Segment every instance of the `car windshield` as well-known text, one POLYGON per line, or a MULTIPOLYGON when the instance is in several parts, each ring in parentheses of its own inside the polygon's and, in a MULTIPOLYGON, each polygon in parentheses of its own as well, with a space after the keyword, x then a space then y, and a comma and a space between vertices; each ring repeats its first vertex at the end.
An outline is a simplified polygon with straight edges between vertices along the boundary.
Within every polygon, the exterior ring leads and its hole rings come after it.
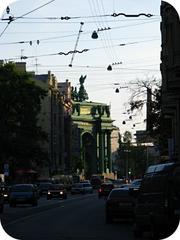
POLYGON ((39 185, 39 188, 48 188, 53 184, 49 183, 43 183, 39 185))
POLYGON ((140 186, 142 180, 135 180, 131 182, 131 185, 136 186, 140 186))
POLYGON ((62 185, 52 185, 52 187, 51 185, 49 189, 52 190, 63 190, 64 188, 64 186, 62 185))
POLYGON ((83 186, 83 184, 82 184, 76 183, 78 184, 73 184, 72 187, 75 188, 82 188, 83 186))
POLYGON ((19 186, 13 186, 11 190, 11 191, 16 192, 30 192, 34 189, 32 188, 34 187, 26 185, 23 185, 19 186))
POLYGON ((112 190, 109 197, 112 198, 125 197, 129 196, 129 191, 127 190, 122 189, 120 190, 112 190))

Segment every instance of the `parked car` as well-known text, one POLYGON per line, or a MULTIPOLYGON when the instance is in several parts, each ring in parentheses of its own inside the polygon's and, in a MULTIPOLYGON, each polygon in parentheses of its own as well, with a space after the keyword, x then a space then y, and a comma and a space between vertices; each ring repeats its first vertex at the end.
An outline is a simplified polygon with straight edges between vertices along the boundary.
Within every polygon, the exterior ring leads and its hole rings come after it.
POLYGON ((129 190, 130 189, 124 188, 114 188, 110 193, 106 201, 106 206, 105 204, 106 212, 106 223, 110 223, 116 218, 134 218, 134 198, 130 195, 129 190))
POLYGON ((37 206, 38 204, 38 195, 37 190, 34 186, 33 184, 16 184, 11 187, 9 197, 9 203, 11 207, 15 207, 18 204, 32 204, 32 206, 37 206))
POLYGON ((93 188, 91 184, 89 183, 75 183, 74 185, 73 183, 71 190, 71 194, 77 194, 81 193, 79 194, 93 193, 93 188))
POLYGON ((142 180, 137 199, 135 210, 135 222, 134 233, 136 237, 141 237, 145 231, 151 232, 151 235, 155 238, 166 238, 170 236, 176 229, 179 223, 180 217, 180 179, 180 165, 173 162, 168 163, 153 165, 149 166, 142 180))
POLYGON ((58 198, 67 199, 67 192, 63 184, 52 184, 49 188, 47 194, 47 199, 49 200, 53 198, 58 198))
POLYGON ((41 183, 40 183, 38 187, 39 189, 39 194, 40 196, 47 195, 48 190, 52 185, 52 183, 48 182, 43 182, 41 183))
POLYGON ((137 189, 139 189, 140 185, 141 185, 142 179, 135 179, 130 183, 130 187, 137 189))
POLYGON ((107 197, 111 191, 114 187, 115 186, 111 183, 102 183, 99 189, 98 190, 98 197, 101 198, 103 196, 107 197))
POLYGON ((4 208, 4 199, 2 189, 0 186, 0 213, 2 213, 4 208))
POLYGON ((123 179, 117 179, 113 181, 114 188, 118 188, 122 186, 124 182, 123 179))

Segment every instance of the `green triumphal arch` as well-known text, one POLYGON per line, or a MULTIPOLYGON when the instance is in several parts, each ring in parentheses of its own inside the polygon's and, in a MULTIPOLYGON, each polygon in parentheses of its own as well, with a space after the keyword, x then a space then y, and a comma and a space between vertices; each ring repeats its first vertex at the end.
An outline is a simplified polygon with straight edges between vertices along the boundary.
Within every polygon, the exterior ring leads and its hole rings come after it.
POLYGON ((113 128, 113 121, 110 116, 110 107, 105 104, 93 102, 79 101, 74 101, 73 103, 72 116, 72 159, 73 163, 72 164, 75 172, 79 172, 83 174, 85 178, 89 178, 93 174, 105 175, 107 176, 111 174, 112 172, 111 147, 111 132, 113 128))

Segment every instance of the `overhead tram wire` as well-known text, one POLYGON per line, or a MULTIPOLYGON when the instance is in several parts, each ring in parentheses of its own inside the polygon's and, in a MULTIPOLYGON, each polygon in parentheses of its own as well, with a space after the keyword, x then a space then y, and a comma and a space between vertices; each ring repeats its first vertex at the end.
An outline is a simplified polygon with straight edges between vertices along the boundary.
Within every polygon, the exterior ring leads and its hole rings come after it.
MULTIPOLYGON (((117 70, 121 70, 136 71, 159 71, 158 69, 146 68, 128 68, 124 67, 122 68, 114 68, 117 70)), ((85 66, 81 65, 73 65, 75 69, 76 68, 84 68, 93 69, 93 72, 96 68, 97 69, 96 71, 100 70, 100 71, 104 69, 104 66, 89 66, 83 65, 85 66)), ((60 68, 61 67, 68 67, 65 65, 53 65, 55 66, 51 65, 46 65, 44 66, 39 66, 42 67, 52 67, 50 68, 56 67, 60 68)))
POLYGON ((0 36, 1 38, 3 34, 4 34, 11 22, 13 22, 20 18, 21 18, 27 15, 40 9, 41 8, 42 8, 47 5, 55 1, 56 0, 52 0, 48 2, 47 3, 42 5, 35 9, 28 12, 24 14, 19 17, 15 17, 9 16, 9 18, 5 20, 9 20, 8 21, 7 25, 4 29, 0 34, 0 36))
MULTIPOLYGON (((67 21, 75 19, 79 19, 84 18, 82 19, 89 18, 93 18, 116 17, 123 16, 129 18, 137 18, 143 16, 148 18, 155 17, 160 17, 160 15, 147 14, 143 13, 135 14, 115 13, 115 12, 111 14, 98 14, 86 16, 75 16, 69 17, 71 16, 51 17, 31 17, 25 18, 25 16, 29 15, 29 14, 34 12, 53 2, 57 0, 52 0, 24 14, 18 17, 15 17, 15 19, 21 19, 19 18, 30 19, 38 19, 55 20, 63 20, 67 21)), ((9 20, 7 19, 1 19, 4 20, 9 20)))
MULTIPOLYGON (((110 31, 111 30, 116 29, 129 27, 133 27, 135 26, 147 24, 157 22, 157 20, 153 21, 151 21, 140 23, 129 25, 119 26, 115 27, 111 27, 110 31)), ((39 40, 42 42, 43 41, 53 40, 58 39, 70 37, 78 35, 76 34, 68 34, 70 35, 59 36, 46 38, 38 39, 39 40)), ((4 43, 0 43, 0 45, 16 44, 19 44, 28 43, 31 41, 29 40, 30 41, 24 40, 26 41, 22 40, 20 41, 14 42, 4 43)), ((84 32, 81 34, 89 34, 92 32, 90 31, 86 31, 88 32, 84 32)), ((37 42, 37 38, 36 40, 32 40, 32 42, 37 42)))
MULTIPOLYGON (((114 44, 113 43, 111 36, 111 33, 109 31, 105 31, 104 34, 106 37, 107 35, 108 46, 112 54, 112 61, 113 59, 112 63, 113 62, 117 61, 118 57, 116 51, 115 52, 113 47, 110 47, 114 44)), ((105 10, 104 5, 102 0, 100 0, 101 4, 101 7, 104 14, 105 14, 105 10)), ((105 23, 110 30, 110 26, 108 25, 107 24, 107 23, 104 18, 102 18, 104 25, 105 23)))
MULTIPOLYGON (((64 22, 63 20, 63 22, 55 21, 50 20, 51 21, 23 21, 13 22, 16 24, 76 24, 80 22, 78 21, 72 21, 66 22, 68 21, 64 22)), ((106 20, 105 22, 115 23, 118 22, 125 22, 140 21, 144 21, 148 22, 153 20, 157 20, 160 21, 160 18, 154 17, 150 19, 140 19, 134 18, 136 19, 129 19, 113 20, 106 20)), ((47 20, 49 19, 43 18, 20 18, 23 19, 34 20, 36 19, 37 20, 39 19, 44 20, 42 19, 47 20)), ((89 24, 95 23, 95 21, 84 21, 84 23, 89 24)), ((3 20, 9 20, 7 19, 0 19, 0 24, 4 24, 6 22, 3 20)))
MULTIPOLYGON (((114 57, 115 55, 112 48, 110 46, 109 48, 110 42, 107 32, 103 30, 109 29, 107 30, 110 30, 110 27, 106 28, 104 20, 104 19, 103 17, 101 21, 101 19, 97 19, 100 21, 98 21, 100 28, 100 29, 99 31, 99 27, 97 30, 98 34, 100 31, 102 32, 102 35, 101 39, 104 44, 104 49, 109 60, 107 61, 113 62, 114 57), (102 29, 102 31, 101 30, 102 29)), ((93 1, 93 3, 94 9, 96 13, 96 15, 98 15, 97 12, 101 13, 100 5, 99 4, 99 0, 95 1, 95 2, 94 4, 94 0, 93 1), (97 5, 97 8, 96 7, 97 5), (97 11, 96 10, 97 9, 97 11)))
POLYGON ((9 22, 0 34, 0 38, 2 36, 9 26, 9 22))
POLYGON ((23 18, 25 16, 29 15, 29 14, 34 12, 46 6, 55 1, 57 0, 52 0, 48 2, 30 11, 20 16, 19 18, 23 18))
MULTIPOLYGON (((95 17, 96 22, 95 23, 98 30, 99 26, 101 29, 101 25, 97 16, 99 15, 97 14, 94 2, 94 0, 92 2, 92 6, 91 4, 91 0, 88 0, 90 7, 90 9, 93 16, 94 11, 95 13, 96 19, 95 17)), ((102 43, 103 48, 104 46, 104 50, 106 47, 106 43, 101 37, 100 39, 102 43)), ((105 51, 105 53, 108 59, 110 57, 109 53, 105 51)))
MULTIPOLYGON (((59 55, 66 55, 64 56, 71 54, 72 54, 71 63, 70 61, 70 65, 72 68, 72 63, 74 58, 74 54, 79 53, 81 53, 94 50, 103 49, 104 49, 104 45, 103 47, 98 47, 90 49, 84 49, 80 51, 76 50, 77 46, 77 45, 76 43, 75 48, 73 51, 64 52, 52 53, 33 56, 24 56, 11 58, 8 60, 22 59, 20 60, 25 59, 23 60, 30 58, 45 57, 59 55)), ((123 47, 127 45, 130 45, 142 43, 156 41, 160 39, 150 39, 152 40, 147 40, 136 42, 123 43, 115 45, 110 46, 112 47, 123 47)), ((78 42, 78 41, 79 40, 75 41, 78 42)), ((81 29, 80 30, 81 32, 81 29)), ((29 41, 28 42, 29 44, 29 41)))

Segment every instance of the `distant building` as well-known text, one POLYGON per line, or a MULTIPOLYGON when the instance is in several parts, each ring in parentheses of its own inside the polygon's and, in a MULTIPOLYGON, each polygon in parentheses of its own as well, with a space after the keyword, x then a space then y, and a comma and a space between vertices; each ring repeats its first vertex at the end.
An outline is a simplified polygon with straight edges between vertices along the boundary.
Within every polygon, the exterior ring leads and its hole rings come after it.
POLYGON ((106 104, 88 101, 87 102, 88 96, 83 84, 86 77, 81 76, 79 80, 80 82, 80 87, 78 92, 76 88, 72 90, 72 113, 71 117, 72 121, 72 169, 74 173, 81 174, 82 177, 88 178, 94 174, 102 175, 105 177, 112 177, 113 173, 112 169, 111 146, 111 133, 113 129, 113 121, 110 116, 110 107, 106 104))
MULTIPOLYGON (((42 100, 41 107, 41 111, 38 117, 38 125, 41 126, 42 130, 46 132, 48 136, 48 141, 41 144, 42 149, 48 153, 48 159, 44 160, 44 164, 38 171, 40 175, 40 178, 57 177, 63 174, 70 173, 68 172, 70 161, 70 156, 71 152, 70 147, 70 128, 71 124, 69 120, 70 120, 71 110, 71 87, 68 81, 62 83, 58 81, 55 75, 50 72, 49 70, 47 74, 40 74, 36 75, 33 71, 32 73, 32 77, 36 84, 47 91, 47 96, 42 100)), ((26 62, 16 62, 16 66, 19 70, 26 71, 26 62)))
POLYGON ((115 126, 114 125, 111 133, 111 151, 112 167, 114 173, 117 169, 117 168, 116 164, 119 159, 118 160, 119 155, 118 152, 119 148, 119 144, 120 132, 119 128, 115 126))

